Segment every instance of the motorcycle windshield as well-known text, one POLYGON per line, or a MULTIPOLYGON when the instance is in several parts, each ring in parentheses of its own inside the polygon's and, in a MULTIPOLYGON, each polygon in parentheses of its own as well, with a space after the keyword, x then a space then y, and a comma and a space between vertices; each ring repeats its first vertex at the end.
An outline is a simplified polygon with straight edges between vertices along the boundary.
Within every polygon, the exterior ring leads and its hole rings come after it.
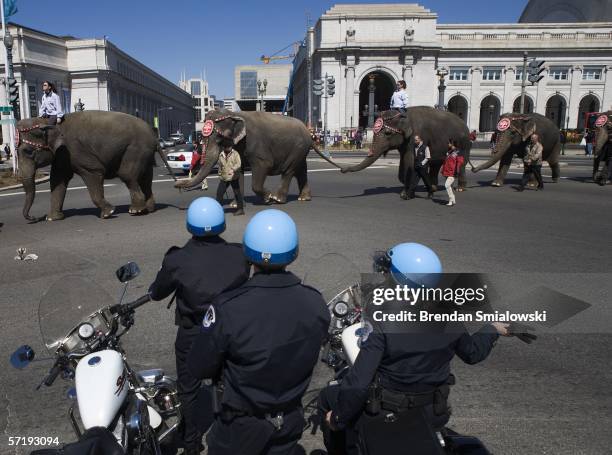
POLYGON ((43 342, 50 353, 54 354, 62 342, 84 321, 88 320, 90 315, 99 309, 112 304, 113 300, 104 289, 85 277, 74 275, 70 275, 61 278, 43 295, 38 308, 39 325, 43 342))
POLYGON ((323 296, 327 304, 331 301, 341 292, 360 283, 361 277, 359 270, 348 258, 338 253, 328 253, 315 260, 313 264, 307 271, 304 278, 303 283, 318 290, 323 296))

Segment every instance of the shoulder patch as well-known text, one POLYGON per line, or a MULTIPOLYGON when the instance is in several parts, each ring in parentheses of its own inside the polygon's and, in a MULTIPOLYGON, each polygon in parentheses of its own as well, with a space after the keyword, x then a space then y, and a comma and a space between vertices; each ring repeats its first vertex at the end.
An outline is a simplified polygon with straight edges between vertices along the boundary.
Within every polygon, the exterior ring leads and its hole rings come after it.
POLYGON ((202 330, 207 330, 214 326, 214 325, 216 321, 216 314, 215 309, 213 305, 210 305, 203 318, 202 323, 202 330))
POLYGON ((365 344, 368 339, 370 335, 374 330, 372 324, 368 321, 364 321, 361 328, 357 329, 355 333, 355 334, 358 338, 358 345, 360 348, 365 344))

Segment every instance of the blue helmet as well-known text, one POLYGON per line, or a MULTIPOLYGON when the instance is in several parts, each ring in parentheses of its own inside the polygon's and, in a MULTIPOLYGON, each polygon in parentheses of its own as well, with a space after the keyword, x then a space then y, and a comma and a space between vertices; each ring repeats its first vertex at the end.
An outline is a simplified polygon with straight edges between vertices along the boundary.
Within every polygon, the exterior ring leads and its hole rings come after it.
POLYGON ((282 211, 274 209, 268 209, 260 212, 251 219, 246 228, 243 239, 244 254, 251 263, 263 266, 282 266, 290 264, 297 258, 299 246, 298 233, 296 225, 290 216, 282 211))
POLYGON ((433 287, 438 283, 442 269, 442 265, 436 253, 431 249, 421 244, 415 243, 402 243, 393 247, 387 252, 390 263, 390 271, 395 281, 401 284, 433 287))
POLYGON ((187 212, 186 225, 188 231, 195 236, 213 236, 221 234, 226 228, 224 211, 222 207, 216 200, 209 197, 201 197, 196 199, 190 204, 187 212))

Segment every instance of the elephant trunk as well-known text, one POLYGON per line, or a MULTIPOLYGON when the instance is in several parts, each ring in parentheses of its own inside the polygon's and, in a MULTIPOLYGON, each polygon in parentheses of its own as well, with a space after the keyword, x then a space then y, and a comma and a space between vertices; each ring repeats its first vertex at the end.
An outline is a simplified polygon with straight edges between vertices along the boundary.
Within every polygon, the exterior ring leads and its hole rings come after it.
POLYGON ((23 185, 26 196, 23 209, 23 215, 25 219, 32 222, 35 218, 29 215, 30 210, 35 198, 36 190, 35 183, 33 175, 32 177, 23 177, 23 185))
POLYGON ((500 140, 496 145, 495 149, 495 153, 485 162, 476 167, 472 167, 472 172, 478 172, 482 170, 487 169, 491 167, 500 161, 500 160, 508 150, 509 145, 507 140, 500 140))
POLYGON ((216 163, 218 159, 218 153, 213 154, 209 152, 206 157, 204 165, 200 169, 196 175, 190 179, 178 181, 175 185, 175 188, 185 189, 189 189, 194 187, 200 184, 211 172, 213 167, 216 163))
POLYGON ((374 163, 380 156, 380 154, 376 155, 370 155, 368 156, 358 164, 348 167, 342 167, 341 170, 342 173, 353 172, 357 172, 362 170, 368 167, 374 163))
POLYGON ((603 149, 607 142, 609 142, 612 138, 611 132, 604 126, 598 129, 596 137, 595 148, 594 152, 595 156, 599 156, 600 153, 603 149))

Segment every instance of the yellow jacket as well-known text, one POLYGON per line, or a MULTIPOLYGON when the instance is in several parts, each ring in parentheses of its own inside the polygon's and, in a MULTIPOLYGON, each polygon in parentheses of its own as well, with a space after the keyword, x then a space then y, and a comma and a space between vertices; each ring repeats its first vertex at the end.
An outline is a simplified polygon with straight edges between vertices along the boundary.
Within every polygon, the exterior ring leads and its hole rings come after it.
POLYGON ((218 160, 219 170, 219 175, 220 179, 227 182, 237 179, 239 176, 238 170, 241 168, 241 159, 239 154, 235 149, 231 149, 229 153, 221 152, 218 160))

